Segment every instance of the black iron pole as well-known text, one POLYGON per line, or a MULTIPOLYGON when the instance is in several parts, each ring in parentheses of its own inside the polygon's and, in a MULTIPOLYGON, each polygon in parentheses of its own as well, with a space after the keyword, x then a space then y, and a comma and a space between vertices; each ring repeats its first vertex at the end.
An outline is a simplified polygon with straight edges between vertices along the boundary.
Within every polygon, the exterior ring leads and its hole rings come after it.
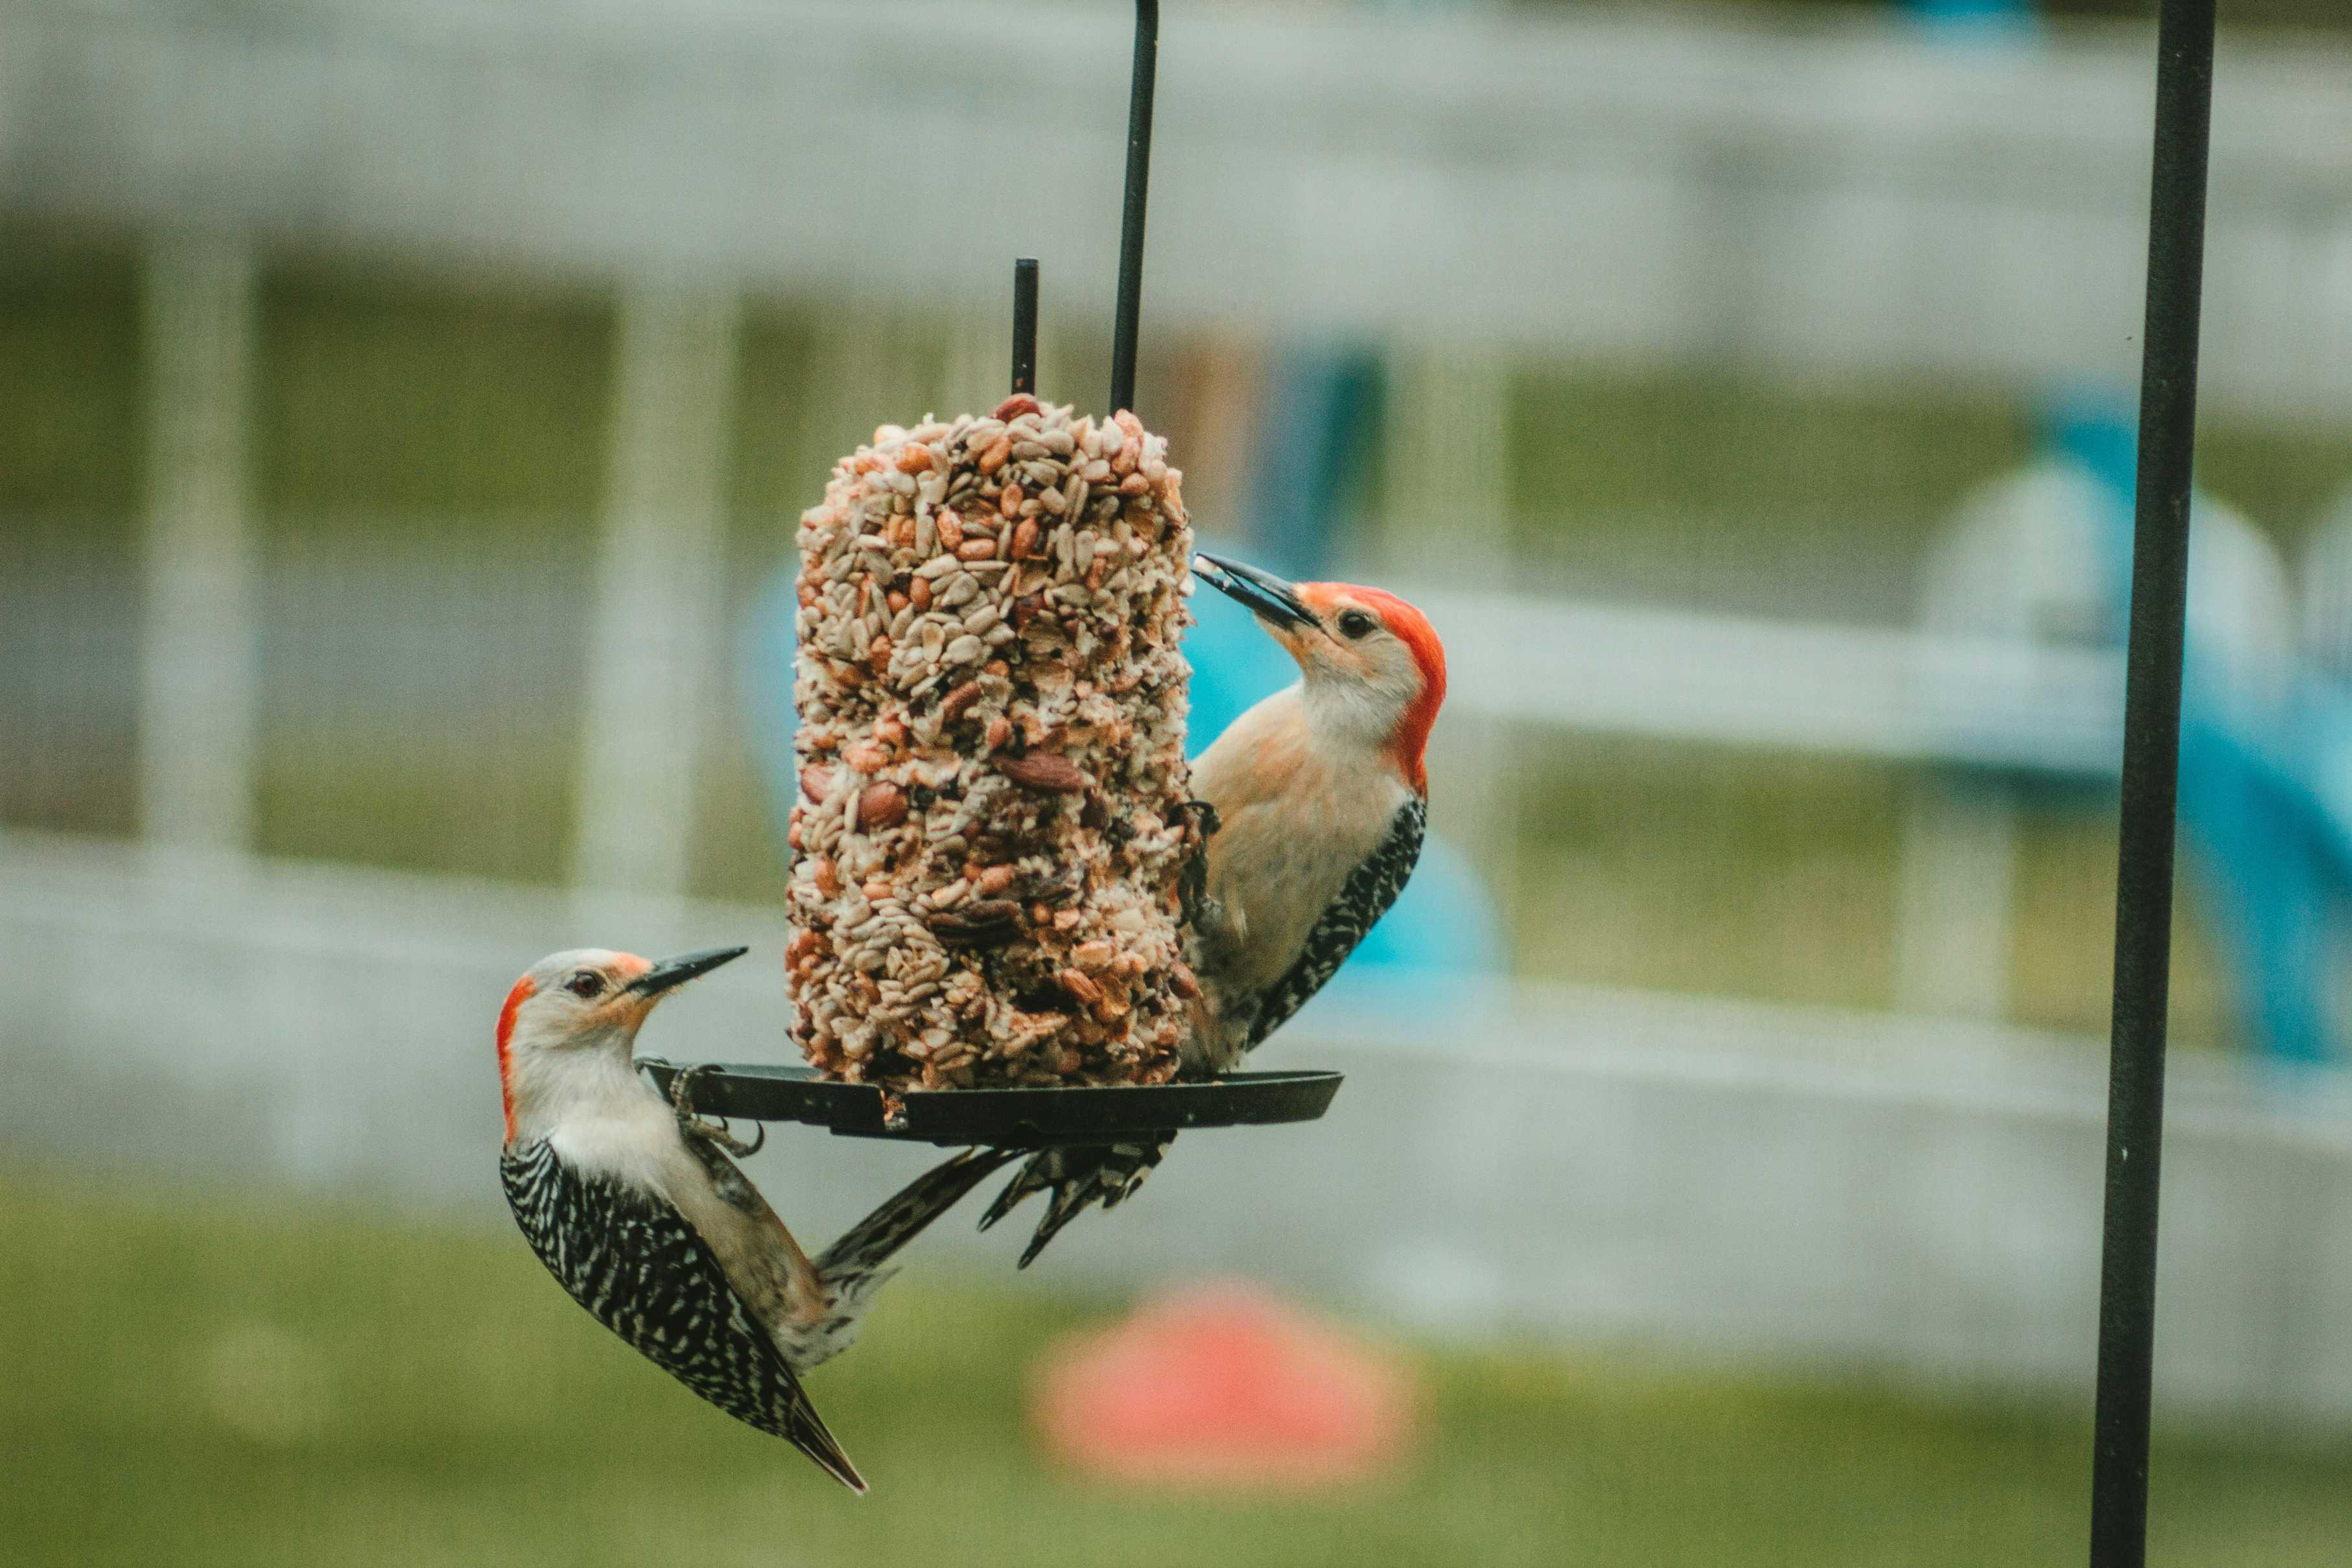
POLYGON ((1113 349, 1111 412, 1133 409, 1138 335, 1159 22, 1159 0, 1137 0, 1129 119, 1113 349))
POLYGON ((2182 672, 2215 0, 2161 0, 2122 774, 2108 1126, 2090 1562, 2094 1568, 2141 1568, 2145 1561, 2159 1186, 2182 672))
POLYGON ((1024 256, 1015 260, 1014 268, 1011 391, 1015 393, 1035 392, 1039 271, 1038 260, 1024 256))

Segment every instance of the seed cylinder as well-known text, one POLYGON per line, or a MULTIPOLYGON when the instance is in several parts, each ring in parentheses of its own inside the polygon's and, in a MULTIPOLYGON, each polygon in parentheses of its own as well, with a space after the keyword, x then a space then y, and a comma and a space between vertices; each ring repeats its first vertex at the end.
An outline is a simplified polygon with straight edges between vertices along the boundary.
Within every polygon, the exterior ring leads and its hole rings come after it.
POLYGON ((884 428, 835 468, 824 501, 800 518, 796 668, 798 795, 793 812, 787 965, 795 1043, 825 1075, 896 1089, 1161 1082, 1174 1076, 1192 986, 1179 936, 1188 878, 1203 844, 1182 758, 1189 672, 1178 644, 1189 617, 1191 533, 1165 443, 1126 413, 1098 421, 1022 393, 988 414, 884 428))

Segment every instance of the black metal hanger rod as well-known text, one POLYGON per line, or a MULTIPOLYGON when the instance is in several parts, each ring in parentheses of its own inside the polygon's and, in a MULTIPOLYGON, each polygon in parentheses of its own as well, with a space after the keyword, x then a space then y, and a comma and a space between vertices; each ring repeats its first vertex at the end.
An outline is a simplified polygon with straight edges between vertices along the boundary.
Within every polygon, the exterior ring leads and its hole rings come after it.
POLYGON ((2090 1560, 2093 1568, 2141 1568, 2145 1563, 2160 1165, 2189 521, 2216 0, 2161 0, 2125 719, 2090 1560))
POLYGON ((1014 264, 1011 391, 1015 393, 1034 393, 1036 388, 1037 331, 1039 280, 1039 263, 1035 258, 1021 257, 1014 264))
POLYGON ((1137 0, 1135 37, 1113 351, 1110 412, 1133 409, 1137 351, 1159 22, 1159 0, 1137 0))

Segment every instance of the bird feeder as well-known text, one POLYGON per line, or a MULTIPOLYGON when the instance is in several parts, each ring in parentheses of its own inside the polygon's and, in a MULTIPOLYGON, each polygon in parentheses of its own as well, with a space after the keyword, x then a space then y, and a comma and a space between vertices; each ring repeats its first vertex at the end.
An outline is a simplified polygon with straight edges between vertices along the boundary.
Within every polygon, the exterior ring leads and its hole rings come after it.
MULTIPOLYGON (((1198 986, 1183 960, 1181 930, 1215 823, 1188 798, 1182 741, 1188 671, 1179 649, 1192 548, 1176 472, 1132 412, 1159 15, 1156 0, 1138 0, 1108 419, 1084 419, 1036 397, 1037 262, 1015 262, 1011 395, 991 413, 881 429, 836 468, 824 502, 803 517, 795 695, 802 716, 787 969, 805 1067, 724 1064, 696 1070, 685 1089, 705 1114, 812 1124, 847 1135, 1038 1149, 1165 1136, 1185 1128, 1275 1124, 1319 1118, 1340 1083, 1336 1072, 1266 1072, 1175 1081, 1198 986)), ((678 1068, 647 1062, 667 1092, 678 1068)))

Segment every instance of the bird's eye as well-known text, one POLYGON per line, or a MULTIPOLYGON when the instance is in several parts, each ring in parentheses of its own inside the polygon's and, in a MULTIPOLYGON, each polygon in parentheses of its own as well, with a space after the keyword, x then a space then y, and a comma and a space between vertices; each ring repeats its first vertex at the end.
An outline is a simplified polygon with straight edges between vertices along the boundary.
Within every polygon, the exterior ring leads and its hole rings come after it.
POLYGON ((1350 609, 1342 613, 1338 622, 1340 632, 1351 639, 1360 639, 1368 634, 1375 628, 1376 622, 1369 613, 1360 610, 1350 609))
POLYGON ((605 987, 604 977, 593 971, 584 969, 574 972, 565 983, 567 989, 583 998, 593 998, 602 993, 605 987))

